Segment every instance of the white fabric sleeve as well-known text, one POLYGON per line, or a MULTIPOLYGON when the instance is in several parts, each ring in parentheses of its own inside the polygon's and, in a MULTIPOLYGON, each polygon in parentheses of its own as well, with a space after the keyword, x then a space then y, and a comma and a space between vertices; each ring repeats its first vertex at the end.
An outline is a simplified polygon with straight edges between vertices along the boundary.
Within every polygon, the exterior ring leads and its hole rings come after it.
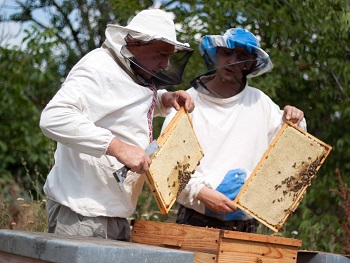
POLYGON ((209 177, 204 177, 200 172, 196 171, 192 176, 190 180, 186 186, 180 194, 179 193, 178 199, 179 203, 180 203, 188 207, 197 208, 202 207, 203 204, 197 198, 198 193, 199 193, 204 186, 205 186, 211 189, 215 189, 213 187, 208 180, 205 179, 209 177))
POLYGON ((79 78, 73 78, 67 81, 56 94, 43 111, 41 115, 40 123, 40 127, 44 135, 64 145, 74 149, 80 152, 94 156, 99 157, 106 153, 106 150, 113 138, 112 134, 109 130, 96 126, 87 112, 92 113, 94 108, 99 107, 104 103, 97 94, 99 87, 98 78, 94 74, 86 70, 79 72, 79 78), (89 89, 83 91, 81 87, 89 87, 89 89))
POLYGON ((196 200, 196 197, 199 192, 203 187, 204 186, 208 186, 206 187, 213 188, 208 184, 206 183, 205 179, 202 174, 196 171, 192 176, 190 180, 183 191, 182 192, 187 195, 187 200, 184 202, 188 201, 190 205, 193 205, 196 200))
POLYGON ((157 98, 154 113, 154 117, 158 117, 159 116, 164 117, 168 115, 171 111, 172 108, 166 108, 163 106, 162 99, 162 95, 168 91, 164 89, 162 89, 157 91, 157 98))

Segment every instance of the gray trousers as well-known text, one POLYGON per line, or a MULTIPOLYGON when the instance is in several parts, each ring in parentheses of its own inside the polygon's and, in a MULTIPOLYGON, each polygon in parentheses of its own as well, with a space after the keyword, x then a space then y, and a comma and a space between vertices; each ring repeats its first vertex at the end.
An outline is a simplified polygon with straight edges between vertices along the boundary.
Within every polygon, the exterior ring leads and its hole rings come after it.
POLYGON ((50 199, 47 199, 46 204, 46 210, 48 217, 48 232, 63 235, 73 235, 93 237, 100 237, 100 238, 126 241, 130 241, 130 225, 126 218, 97 216, 99 217, 86 217, 74 212, 69 208, 58 203, 50 199))

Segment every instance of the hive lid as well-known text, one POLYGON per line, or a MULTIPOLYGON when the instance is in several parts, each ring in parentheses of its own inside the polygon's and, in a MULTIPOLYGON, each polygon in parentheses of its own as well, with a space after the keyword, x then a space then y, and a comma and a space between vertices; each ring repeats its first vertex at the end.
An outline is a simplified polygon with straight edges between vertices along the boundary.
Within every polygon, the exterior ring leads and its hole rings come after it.
POLYGON ((246 212, 277 233, 280 230, 287 219, 298 206, 307 188, 311 185, 311 181, 316 178, 316 174, 332 149, 333 148, 298 127, 290 122, 286 122, 268 148, 237 196, 234 201, 238 208, 246 212))

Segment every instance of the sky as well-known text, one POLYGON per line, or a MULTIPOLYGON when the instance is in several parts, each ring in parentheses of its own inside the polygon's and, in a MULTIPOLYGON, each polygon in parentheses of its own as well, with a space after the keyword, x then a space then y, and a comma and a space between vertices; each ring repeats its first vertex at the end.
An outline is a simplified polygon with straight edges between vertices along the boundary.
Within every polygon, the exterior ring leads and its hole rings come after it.
MULTIPOLYGON (((22 41, 25 36, 24 30, 30 26, 29 22, 23 24, 11 22, 0 22, 0 46, 5 46, 8 44, 11 46, 20 46, 22 41)), ((16 0, 0 0, 0 16, 2 21, 7 19, 18 10, 18 5, 16 0)), ((32 14, 36 19, 45 24, 45 13, 38 11, 32 14)), ((155 6, 159 6, 159 1, 155 1, 155 6)), ((26 0, 22 0, 23 3, 26 0)))
MULTIPOLYGON (((24 35, 23 34, 23 28, 21 28, 19 24, 11 22, 0 22, 0 45, 3 46, 7 44, 15 45, 19 45, 24 35)), ((1 20, 5 20, 8 19, 10 15, 14 13, 16 10, 16 5, 15 1, 11 0, 0 0, 0 14, 1 20)))
MULTIPOLYGON (((5 22, 0 22, 0 46, 5 46, 6 44, 13 45, 21 45, 22 40, 25 36, 24 30, 30 26, 30 22, 24 23, 7 22, 6 20, 19 9, 19 5, 15 2, 19 1, 11 0, 0 0, 0 14, 1 20, 5 20, 5 22)), ((45 23, 45 16, 44 12, 37 11, 33 13, 34 17, 41 22, 45 23)))

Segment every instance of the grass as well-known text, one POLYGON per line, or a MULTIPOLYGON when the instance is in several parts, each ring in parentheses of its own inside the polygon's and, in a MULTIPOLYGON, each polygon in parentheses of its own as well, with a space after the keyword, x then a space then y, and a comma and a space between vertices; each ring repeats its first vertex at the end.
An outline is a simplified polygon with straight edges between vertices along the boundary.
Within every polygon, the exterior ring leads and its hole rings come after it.
POLYGON ((2 191, 0 197, 0 228, 5 229, 29 231, 38 232, 47 232, 47 218, 45 208, 45 199, 43 198, 39 199, 35 198, 31 195, 30 191, 26 191, 21 185, 21 184, 12 179, 6 182, 6 186, 2 181, 1 187, 2 191))

